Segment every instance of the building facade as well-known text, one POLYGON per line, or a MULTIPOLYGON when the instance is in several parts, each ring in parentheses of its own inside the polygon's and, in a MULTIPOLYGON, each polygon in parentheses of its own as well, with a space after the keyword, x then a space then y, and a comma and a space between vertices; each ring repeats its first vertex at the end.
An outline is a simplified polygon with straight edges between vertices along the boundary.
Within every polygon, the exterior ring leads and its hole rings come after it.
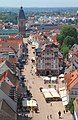
POLYGON ((36 68, 37 74, 44 75, 53 75, 51 76, 57 75, 55 76, 59 75, 60 65, 59 61, 59 57, 58 52, 59 54, 59 49, 57 45, 54 43, 50 42, 46 44, 46 42, 41 48, 41 50, 39 47, 39 52, 36 53, 37 57, 36 58, 36 68))
POLYGON ((66 84, 67 91, 68 95, 68 99, 70 100, 74 100, 78 95, 78 69, 74 70, 73 72, 65 74, 64 76, 66 84))
POLYGON ((74 100, 78 95, 78 82, 77 84, 73 86, 71 90, 69 92, 69 100, 74 100))

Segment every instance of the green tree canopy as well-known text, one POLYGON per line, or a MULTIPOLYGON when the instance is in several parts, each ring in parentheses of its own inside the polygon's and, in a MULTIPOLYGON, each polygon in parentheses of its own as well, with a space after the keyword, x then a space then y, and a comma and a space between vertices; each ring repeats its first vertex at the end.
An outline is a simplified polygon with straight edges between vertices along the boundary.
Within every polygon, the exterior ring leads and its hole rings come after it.
POLYGON ((73 37, 77 39, 77 29, 76 31, 75 27, 71 26, 65 26, 61 29, 60 33, 64 38, 68 36, 69 36, 73 37))
POLYGON ((77 29, 76 31, 75 27, 71 26, 65 26, 61 29, 60 34, 57 35, 57 39, 60 43, 61 47, 62 52, 63 50, 64 56, 67 56, 69 50, 72 46, 73 45, 76 43, 78 43, 77 33, 77 29))
POLYGON ((73 37, 69 36, 65 37, 63 44, 64 43, 65 44, 69 47, 70 47, 74 44, 75 44, 77 39, 73 37))
POLYGON ((74 115, 74 109, 73 100, 70 100, 67 106, 69 109, 72 115, 73 113, 74 115))
POLYGON ((64 44, 61 46, 61 50, 62 50, 64 54, 63 54, 65 58, 67 55, 69 50, 69 46, 68 48, 66 44, 64 44))

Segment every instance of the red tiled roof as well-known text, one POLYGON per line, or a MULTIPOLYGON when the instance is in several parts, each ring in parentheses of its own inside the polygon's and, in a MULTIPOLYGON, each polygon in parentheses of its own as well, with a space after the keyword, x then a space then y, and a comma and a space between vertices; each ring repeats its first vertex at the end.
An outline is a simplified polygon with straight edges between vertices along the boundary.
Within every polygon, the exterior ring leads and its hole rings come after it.
POLYGON ((72 52, 72 56, 78 56, 78 51, 73 53, 72 52))
POLYGON ((37 38, 41 38, 40 34, 35 34, 36 39, 37 38))
POLYGON ((72 87, 78 83, 78 77, 77 77, 72 81, 71 81, 69 85, 67 87, 68 90, 72 89, 72 87))
POLYGON ((47 36, 47 32, 43 32, 43 34, 47 36))
POLYGON ((65 74, 64 77, 66 81, 66 83, 69 83, 71 79, 71 74, 69 73, 67 74, 65 74))
POLYGON ((12 34, 8 36, 10 37, 8 38, 15 38, 19 36, 18 34, 12 34))
POLYGON ((3 41, 4 40, 0 41, 0 52, 9 52, 14 51, 8 46, 11 46, 17 51, 19 47, 19 44, 22 45, 22 40, 5 40, 3 41))
POLYGON ((16 64, 16 58, 9 58, 9 59, 12 63, 16 64))
POLYGON ((3 25, 4 24, 0 24, 1 28, 3 25))
POLYGON ((69 90, 75 85, 78 83, 78 69, 77 69, 71 73, 66 74, 64 77, 66 81, 67 85, 67 90, 69 90))
POLYGON ((0 83, 4 81, 8 74, 8 71, 6 71, 0 78, 0 83))
POLYGON ((54 42, 57 44, 55 45, 59 45, 59 43, 56 38, 56 34, 52 35, 52 37, 53 42, 54 42))
POLYGON ((22 44, 23 39, 22 41, 22 39, 17 39, 19 40, 13 39, 15 40, 6 40, 9 42, 18 44, 22 44))

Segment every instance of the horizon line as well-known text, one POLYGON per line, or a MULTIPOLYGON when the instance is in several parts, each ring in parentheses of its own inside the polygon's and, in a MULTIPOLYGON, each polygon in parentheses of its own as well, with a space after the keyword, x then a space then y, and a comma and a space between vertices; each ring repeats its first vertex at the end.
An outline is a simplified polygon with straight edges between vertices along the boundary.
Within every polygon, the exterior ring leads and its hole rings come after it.
POLYGON ((8 8, 6 7, 11 8, 20 8, 22 6, 24 8, 77 8, 77 6, 51 6, 53 7, 47 6, 49 7, 45 6, 25 6, 21 5, 19 6, 0 6, 0 8, 4 8, 4 7, 8 8))

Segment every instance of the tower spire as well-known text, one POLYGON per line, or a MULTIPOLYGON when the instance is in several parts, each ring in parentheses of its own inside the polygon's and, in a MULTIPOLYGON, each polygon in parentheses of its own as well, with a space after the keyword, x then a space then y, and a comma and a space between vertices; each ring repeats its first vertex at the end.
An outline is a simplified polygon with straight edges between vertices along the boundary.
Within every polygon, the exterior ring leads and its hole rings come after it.
POLYGON ((25 31, 26 33, 25 29, 25 14, 22 6, 21 5, 18 18, 18 23, 20 35, 21 34, 24 38, 26 35, 25 31))

